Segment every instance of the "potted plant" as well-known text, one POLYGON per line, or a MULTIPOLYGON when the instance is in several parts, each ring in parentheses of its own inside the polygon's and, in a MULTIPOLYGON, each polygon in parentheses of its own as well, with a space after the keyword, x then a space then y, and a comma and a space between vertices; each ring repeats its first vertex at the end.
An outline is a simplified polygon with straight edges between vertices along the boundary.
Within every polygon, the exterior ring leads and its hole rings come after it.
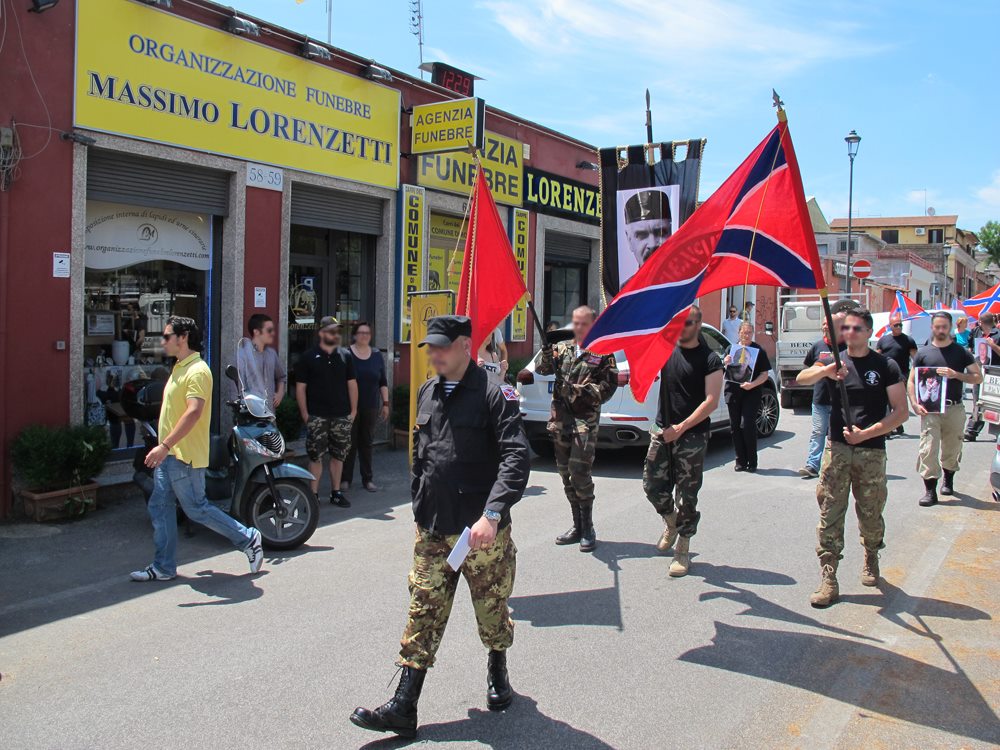
POLYGON ((409 438, 409 421, 410 389, 408 385, 400 385, 393 388, 392 409, 391 418, 393 430, 393 448, 407 447, 409 438))
POLYGON ((38 521, 78 516, 97 506, 97 484, 92 481, 102 470, 112 448, 104 427, 94 425, 49 427, 36 425, 27 428, 15 439, 11 451, 12 464, 21 489, 20 495, 24 503, 26 514, 38 521))

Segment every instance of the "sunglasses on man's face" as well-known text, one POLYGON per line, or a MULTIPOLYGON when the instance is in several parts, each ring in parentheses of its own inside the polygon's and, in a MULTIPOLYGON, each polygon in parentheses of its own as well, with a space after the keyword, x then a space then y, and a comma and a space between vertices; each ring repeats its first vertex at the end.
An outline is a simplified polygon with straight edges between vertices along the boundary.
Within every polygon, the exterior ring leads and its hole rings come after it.
POLYGON ((701 322, 700 321, 700 320, 689 319, 685 321, 685 327, 691 327, 701 322))
POLYGON ((178 334, 172 332, 168 333, 169 332, 164 332, 161 336, 162 341, 167 341, 172 337, 177 335, 178 334))
POLYGON ((862 326, 858 325, 841 325, 841 332, 862 332, 866 329, 862 326))
POLYGON ((274 333, 274 329, 275 330, 273 326, 268 326, 270 327, 265 327, 263 330, 264 333, 269 334, 274 333))
POLYGON ((903 328, 902 323, 898 323, 890 325, 893 328, 903 328))

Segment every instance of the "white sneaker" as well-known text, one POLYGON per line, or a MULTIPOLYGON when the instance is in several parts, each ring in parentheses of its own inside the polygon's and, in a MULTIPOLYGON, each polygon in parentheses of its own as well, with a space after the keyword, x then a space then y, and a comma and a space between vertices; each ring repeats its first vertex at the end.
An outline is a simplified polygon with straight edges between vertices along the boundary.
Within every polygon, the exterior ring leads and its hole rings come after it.
POLYGON ((131 572, 130 575, 131 580, 137 582, 160 581, 167 581, 176 577, 173 575, 167 575, 158 571, 153 565, 149 565, 146 569, 131 572))
POLYGON ((244 550, 250 564, 250 569, 252 574, 258 573, 262 567, 263 559, 263 555, 261 535, 258 529, 251 529, 252 533, 249 545, 244 550))

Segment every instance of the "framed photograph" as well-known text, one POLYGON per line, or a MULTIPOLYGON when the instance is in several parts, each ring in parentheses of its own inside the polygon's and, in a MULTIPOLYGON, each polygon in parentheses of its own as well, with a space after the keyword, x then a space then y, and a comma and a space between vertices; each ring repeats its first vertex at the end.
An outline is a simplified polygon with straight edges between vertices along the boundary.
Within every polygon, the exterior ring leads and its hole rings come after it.
POLYGON ((110 311, 95 311, 86 313, 86 336, 114 336, 116 332, 115 327, 115 313, 110 311))
POLYGON ((618 248, 619 285, 624 285, 657 248, 679 228, 679 213, 680 191, 679 184, 637 189, 617 190, 618 248))
POLYGON ((915 379, 916 383, 918 403, 926 409, 928 413, 944 413, 946 406, 947 377, 938 374, 935 368, 916 367, 915 379))
POLYGON ((752 381, 755 366, 759 351, 757 348, 738 345, 734 345, 730 351, 731 363, 725 366, 724 376, 726 380, 737 383, 744 383, 752 381))
POLYGON ((981 366, 986 366, 990 364, 992 352, 986 337, 977 337, 974 341, 974 355, 981 366))

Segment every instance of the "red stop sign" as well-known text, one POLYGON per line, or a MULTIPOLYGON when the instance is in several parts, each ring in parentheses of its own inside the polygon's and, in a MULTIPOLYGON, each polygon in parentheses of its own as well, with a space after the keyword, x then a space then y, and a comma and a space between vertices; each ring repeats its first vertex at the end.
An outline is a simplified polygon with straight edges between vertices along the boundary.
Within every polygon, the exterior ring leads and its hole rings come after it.
POLYGON ((852 267, 853 275, 857 278, 864 279, 870 276, 872 269, 871 261, 862 259, 854 262, 852 267))

